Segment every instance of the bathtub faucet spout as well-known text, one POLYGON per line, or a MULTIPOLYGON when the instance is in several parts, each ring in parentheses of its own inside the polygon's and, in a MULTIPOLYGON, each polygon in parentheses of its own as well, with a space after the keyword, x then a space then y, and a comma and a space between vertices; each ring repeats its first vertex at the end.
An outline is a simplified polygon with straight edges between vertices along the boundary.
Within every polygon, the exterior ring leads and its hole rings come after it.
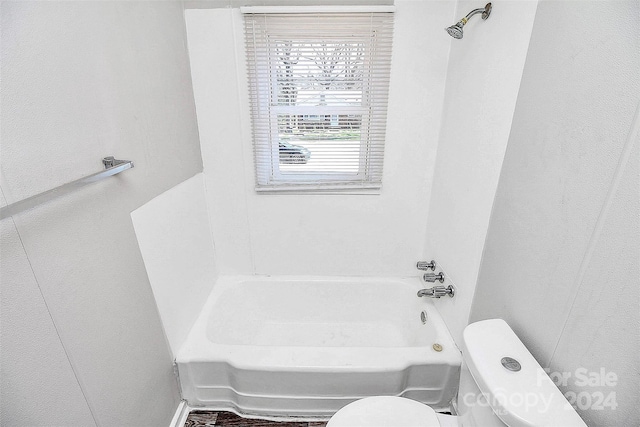
POLYGON ((420 297, 427 296, 433 298, 440 298, 445 295, 448 295, 449 297, 453 297, 455 293, 455 290, 452 285, 446 286, 439 285, 432 288, 421 289, 417 292, 417 296, 420 297))

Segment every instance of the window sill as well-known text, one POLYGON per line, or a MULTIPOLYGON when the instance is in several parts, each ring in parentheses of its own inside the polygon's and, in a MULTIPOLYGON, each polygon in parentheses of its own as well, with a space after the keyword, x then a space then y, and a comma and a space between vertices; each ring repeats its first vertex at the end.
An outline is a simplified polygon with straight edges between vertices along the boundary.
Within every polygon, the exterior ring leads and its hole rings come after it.
POLYGON ((263 187, 256 187, 255 190, 257 194, 262 195, 381 195, 381 187, 379 186, 368 188, 345 188, 347 187, 339 188, 318 188, 320 187, 307 188, 299 186, 293 187, 288 186, 286 187, 271 187, 267 188, 263 187))

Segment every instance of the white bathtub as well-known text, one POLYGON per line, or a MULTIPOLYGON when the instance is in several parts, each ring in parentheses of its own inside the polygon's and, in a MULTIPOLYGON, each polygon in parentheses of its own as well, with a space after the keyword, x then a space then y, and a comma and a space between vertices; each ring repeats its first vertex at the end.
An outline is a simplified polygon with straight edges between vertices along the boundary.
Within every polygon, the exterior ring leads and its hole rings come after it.
POLYGON ((418 400, 438 409, 447 408, 457 389, 461 357, 431 299, 417 297, 415 292, 423 286, 418 279, 262 277, 220 277, 176 359, 183 395, 190 405, 229 410, 250 415, 325 418, 353 400, 372 395, 398 395, 418 400), (423 311, 428 315, 425 325, 420 318, 423 311), (442 351, 434 351, 433 344, 440 344, 442 351))

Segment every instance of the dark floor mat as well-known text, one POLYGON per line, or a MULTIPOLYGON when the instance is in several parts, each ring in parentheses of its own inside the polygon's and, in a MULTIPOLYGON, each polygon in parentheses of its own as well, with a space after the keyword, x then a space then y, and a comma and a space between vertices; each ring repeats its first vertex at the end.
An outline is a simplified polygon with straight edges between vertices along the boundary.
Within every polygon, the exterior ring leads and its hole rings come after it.
POLYGON ((275 427, 325 427, 327 422, 303 422, 297 421, 283 422, 244 418, 230 412, 201 411, 195 410, 190 413, 185 423, 185 427, 275 427))

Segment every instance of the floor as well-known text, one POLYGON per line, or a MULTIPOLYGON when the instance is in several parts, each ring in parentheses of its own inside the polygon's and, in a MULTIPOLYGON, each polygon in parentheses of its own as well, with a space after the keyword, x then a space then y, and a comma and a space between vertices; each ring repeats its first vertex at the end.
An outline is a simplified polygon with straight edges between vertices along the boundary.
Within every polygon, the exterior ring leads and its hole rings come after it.
POLYGON ((219 427, 325 427, 327 422, 280 422, 255 419, 251 419, 243 418, 233 413, 227 412, 203 411, 194 410, 190 412, 188 417, 185 423, 185 427, 210 427, 214 426, 219 427))

